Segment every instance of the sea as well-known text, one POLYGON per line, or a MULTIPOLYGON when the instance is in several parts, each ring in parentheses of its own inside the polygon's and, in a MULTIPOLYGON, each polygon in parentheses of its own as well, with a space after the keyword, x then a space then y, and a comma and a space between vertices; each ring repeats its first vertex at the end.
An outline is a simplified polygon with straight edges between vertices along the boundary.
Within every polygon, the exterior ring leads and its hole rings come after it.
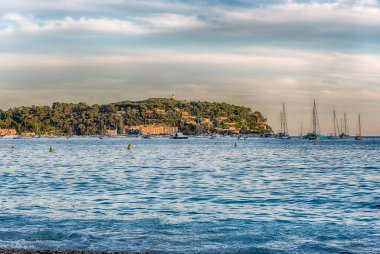
POLYGON ((287 140, 252 138, 241 140, 231 137, 218 139, 192 138, 185 140, 177 140, 162 137, 153 139, 131 138, 73 138, 0 140, 0 248, 17 248, 37 250, 82 250, 115 252, 120 251, 158 253, 380 253, 380 138, 368 137, 361 141, 347 139, 310 141, 294 138, 287 140))

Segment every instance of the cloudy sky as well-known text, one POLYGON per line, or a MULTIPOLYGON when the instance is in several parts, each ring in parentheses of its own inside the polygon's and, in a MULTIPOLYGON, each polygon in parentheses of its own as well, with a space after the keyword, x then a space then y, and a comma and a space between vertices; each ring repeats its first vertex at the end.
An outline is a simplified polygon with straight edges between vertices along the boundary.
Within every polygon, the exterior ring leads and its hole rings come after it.
POLYGON ((332 111, 336 109, 339 119, 345 110, 349 117, 351 134, 356 134, 357 114, 362 113, 364 135, 380 135, 380 0, 317 0, 311 1, 255 0, 189 0, 79 0, 75 1, 63 0, 0 0, 0 108, 5 109, 16 106, 36 104, 50 104, 54 101, 100 103, 114 102, 128 99, 137 100, 152 97, 167 97, 173 93, 180 99, 222 101, 248 106, 263 112, 276 131, 279 127, 279 113, 282 102, 286 102, 290 134, 298 134, 302 121, 306 131, 311 125, 312 99, 317 99, 321 130, 324 134, 332 131, 332 111))

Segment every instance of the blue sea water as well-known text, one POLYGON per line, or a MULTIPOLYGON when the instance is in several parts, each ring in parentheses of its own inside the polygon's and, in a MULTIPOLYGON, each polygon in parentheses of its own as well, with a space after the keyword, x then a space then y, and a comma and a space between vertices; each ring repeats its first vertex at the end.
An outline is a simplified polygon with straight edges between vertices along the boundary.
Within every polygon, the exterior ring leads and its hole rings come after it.
POLYGON ((219 140, 201 139, 175 140, 160 138, 149 140, 132 138, 114 139, 77 138, 67 139, 0 140, 0 247, 36 249, 74 249, 98 251, 150 251, 156 253, 380 253, 380 138, 367 138, 362 141, 348 140, 326 140, 315 142, 297 139, 285 140, 251 138, 245 141, 229 138, 219 140), (49 146, 55 150, 50 154, 49 146), (127 149, 130 142, 133 149, 127 149))

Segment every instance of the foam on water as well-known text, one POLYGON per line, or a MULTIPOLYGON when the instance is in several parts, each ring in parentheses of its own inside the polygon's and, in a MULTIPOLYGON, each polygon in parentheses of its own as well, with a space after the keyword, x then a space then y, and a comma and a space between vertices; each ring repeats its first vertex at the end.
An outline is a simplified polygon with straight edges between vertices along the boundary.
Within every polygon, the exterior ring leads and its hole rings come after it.
POLYGON ((380 211, 377 207, 380 202, 380 139, 369 138, 359 142, 352 140, 327 140, 314 143, 306 140, 249 139, 245 141, 227 138, 219 141, 205 139, 171 140, 162 138, 149 140, 137 139, 60 139, 0 140, 0 247, 15 247, 39 249, 80 249, 118 251, 143 251, 199 253, 317 253, 336 252, 359 253, 380 253, 380 211), (49 153, 49 147, 54 147, 54 153, 49 153), (132 150, 126 149, 132 142, 132 150))

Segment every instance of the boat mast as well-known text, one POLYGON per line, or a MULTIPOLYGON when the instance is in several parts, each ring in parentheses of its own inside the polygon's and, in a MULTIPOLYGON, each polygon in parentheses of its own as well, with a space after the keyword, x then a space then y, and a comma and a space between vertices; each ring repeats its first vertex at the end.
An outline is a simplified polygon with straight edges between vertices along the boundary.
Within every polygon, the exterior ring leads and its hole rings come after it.
POLYGON ((284 112, 280 111, 280 133, 284 133, 283 126, 284 126, 283 121, 283 113, 284 112))
POLYGON ((335 109, 333 113, 334 129, 334 134, 336 138, 337 134, 340 135, 339 125, 337 119, 335 109))
POLYGON ((283 105, 283 110, 282 114, 283 128, 283 133, 287 133, 286 134, 288 133, 287 121, 285 107, 284 102, 283 105))
POLYGON ((349 135, 348 123, 347 118, 346 111, 344 114, 344 133, 345 135, 349 135))
POLYGON ((106 135, 106 122, 104 118, 103 121, 103 125, 102 134, 103 136, 106 135))
POLYGON ((363 135, 361 133, 361 118, 359 113, 358 119, 359 131, 359 136, 363 135))
POLYGON ((202 123, 199 117, 197 120, 198 125, 197 130, 197 135, 203 135, 203 130, 202 123))
POLYGON ((314 98, 313 111, 313 133, 316 134, 317 134, 317 129, 318 121, 317 116, 316 103, 314 98))
POLYGON ((300 131, 301 129, 300 135, 302 138, 303 134, 303 125, 301 121, 301 126, 300 131))

